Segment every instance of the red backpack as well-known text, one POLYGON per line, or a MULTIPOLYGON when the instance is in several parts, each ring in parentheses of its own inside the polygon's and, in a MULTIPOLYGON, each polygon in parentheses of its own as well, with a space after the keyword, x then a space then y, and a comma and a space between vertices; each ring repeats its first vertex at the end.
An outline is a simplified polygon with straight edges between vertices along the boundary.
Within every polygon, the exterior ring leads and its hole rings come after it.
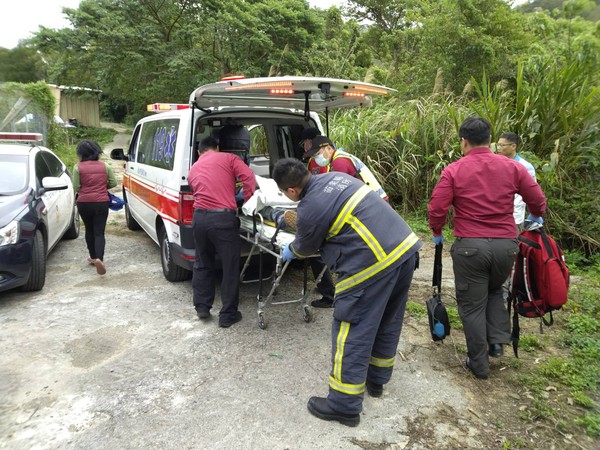
POLYGON ((540 317, 540 332, 543 332, 543 325, 550 327, 553 323, 552 311, 559 309, 566 303, 569 284, 569 272, 562 251, 556 242, 541 227, 534 230, 524 230, 518 237, 519 250, 516 256, 509 289, 508 311, 514 308, 512 337, 513 347, 516 356, 518 357, 518 345, 520 329, 518 319, 519 315, 530 318, 540 317), (548 312, 550 316, 549 321, 544 317, 548 312))

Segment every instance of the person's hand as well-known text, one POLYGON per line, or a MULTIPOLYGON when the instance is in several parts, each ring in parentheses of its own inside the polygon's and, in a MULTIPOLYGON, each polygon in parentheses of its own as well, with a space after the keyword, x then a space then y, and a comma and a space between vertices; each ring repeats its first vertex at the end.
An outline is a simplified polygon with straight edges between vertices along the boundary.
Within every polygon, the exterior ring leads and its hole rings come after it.
POLYGON ((529 214, 527 218, 528 221, 530 221, 538 223, 539 225, 543 225, 544 221, 542 217, 538 217, 534 216, 531 214, 529 214))
POLYGON ((296 258, 295 254, 291 251, 290 246, 289 244, 286 244, 283 249, 281 257, 283 262, 291 261, 291 260, 296 258))
POLYGON ((441 235, 437 236, 434 235, 432 238, 432 240, 435 245, 439 245, 443 243, 444 241, 444 237, 442 233, 441 235))
POLYGON ((239 189, 241 190, 235 195, 235 200, 238 202, 240 202, 244 200, 244 193, 243 189, 239 189))

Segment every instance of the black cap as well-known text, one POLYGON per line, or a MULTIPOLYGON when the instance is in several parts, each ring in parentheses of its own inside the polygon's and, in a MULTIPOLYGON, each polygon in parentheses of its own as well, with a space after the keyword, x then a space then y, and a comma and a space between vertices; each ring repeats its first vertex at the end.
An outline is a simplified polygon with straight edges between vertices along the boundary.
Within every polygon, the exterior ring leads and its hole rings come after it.
POLYGON ((320 149, 324 147, 329 146, 335 147, 333 143, 327 136, 322 136, 320 135, 315 137, 312 141, 312 146, 309 151, 305 153, 305 156, 312 156, 317 153, 320 149))

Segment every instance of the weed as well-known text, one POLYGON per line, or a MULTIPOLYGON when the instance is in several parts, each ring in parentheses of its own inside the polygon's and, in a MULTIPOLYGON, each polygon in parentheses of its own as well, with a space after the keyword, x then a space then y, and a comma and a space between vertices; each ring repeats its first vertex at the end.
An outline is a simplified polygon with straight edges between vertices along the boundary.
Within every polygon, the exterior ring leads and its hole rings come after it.
POLYGON ((587 414, 583 417, 576 420, 577 423, 586 429, 587 434, 591 437, 596 439, 600 439, 600 413, 596 412, 587 414))
POLYGON ((590 409, 593 408, 594 404, 593 400, 589 398, 586 394, 580 391, 573 391, 572 394, 574 402, 582 407, 590 409))
POLYGON ((426 317, 427 317, 427 310, 425 306, 421 304, 412 301, 408 301, 406 308, 406 310, 410 315, 416 319, 420 319, 426 317))
POLYGON ((526 335, 519 338, 519 348, 527 352, 533 352, 537 349, 542 348, 542 344, 540 340, 537 336, 533 335, 526 335))
POLYGON ((463 328, 462 322, 460 319, 457 308, 454 306, 450 305, 446 305, 446 308, 451 327, 456 330, 462 330, 463 328))
POLYGON ((505 439, 502 444, 502 449, 505 450, 509 450, 526 448, 527 446, 526 442, 521 438, 517 438, 513 441, 506 439, 505 439))

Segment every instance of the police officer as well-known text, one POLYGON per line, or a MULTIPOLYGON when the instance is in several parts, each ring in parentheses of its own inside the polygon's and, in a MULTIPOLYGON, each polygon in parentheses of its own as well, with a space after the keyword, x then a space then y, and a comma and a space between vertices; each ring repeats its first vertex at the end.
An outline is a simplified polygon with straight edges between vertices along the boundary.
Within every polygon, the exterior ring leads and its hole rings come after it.
POLYGON ((329 393, 327 397, 310 397, 307 408, 314 415, 324 420, 334 420, 351 427, 359 424, 365 388, 371 396, 380 397, 384 386, 391 378, 409 290, 415 267, 417 253, 422 243, 400 216, 368 186, 348 174, 333 172, 313 177, 302 162, 296 159, 282 159, 274 167, 273 177, 281 191, 290 199, 299 202, 297 210, 297 231, 295 240, 283 249, 283 260, 308 257, 319 251, 325 263, 338 274, 333 315, 332 338, 332 353, 333 365, 329 378, 329 393))

